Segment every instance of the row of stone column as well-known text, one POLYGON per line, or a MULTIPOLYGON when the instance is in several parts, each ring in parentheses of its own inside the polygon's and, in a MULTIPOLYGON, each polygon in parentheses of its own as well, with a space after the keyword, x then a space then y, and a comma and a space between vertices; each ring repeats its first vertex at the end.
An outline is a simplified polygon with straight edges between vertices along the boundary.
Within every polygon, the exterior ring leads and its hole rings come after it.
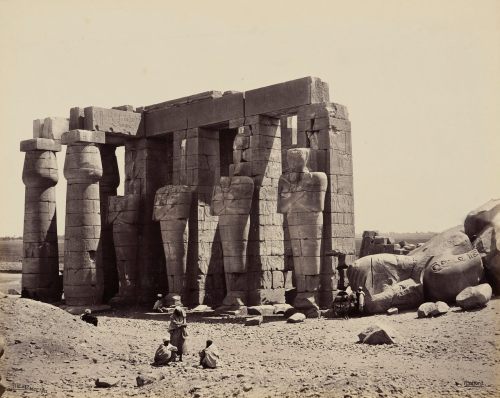
MULTIPOLYGON (((327 185, 327 176, 320 172, 309 172, 306 166, 310 150, 303 148, 288 149, 287 158, 290 172, 281 176, 278 188, 279 195, 277 212, 285 214, 288 222, 291 239, 297 294, 293 305, 298 308, 317 307, 317 295, 319 283, 324 202, 327 185)), ((217 216, 222 247, 226 288, 226 295, 222 304, 226 306, 241 306, 247 304, 248 284, 247 250, 254 183, 253 178, 246 176, 221 177, 219 185, 214 186, 211 209, 213 215, 217 216)), ((192 188, 182 185, 168 185, 157 190, 155 200, 154 219, 160 222, 167 270, 169 289, 168 302, 177 296, 179 305, 186 294, 186 262, 188 246, 188 234, 187 221, 191 204, 192 188)))
POLYGON ((26 152, 23 173, 23 181, 26 187, 23 241, 23 265, 22 288, 26 296, 46 301, 59 301, 63 288, 66 304, 74 306, 100 304, 103 298, 104 286, 104 265, 100 260, 103 254, 102 245, 109 247, 111 238, 103 240, 101 236, 102 214, 107 209, 107 195, 116 194, 119 179, 114 148, 104 148, 105 137, 103 132, 75 130, 62 134, 61 139, 37 138, 21 142, 21 151, 26 152), (55 187, 58 181, 58 171, 55 153, 61 150, 61 143, 67 145, 64 172, 67 183, 63 282, 59 276, 59 263, 56 212, 55 187), (101 185, 99 182, 103 176, 102 157, 109 165, 105 181, 101 185))

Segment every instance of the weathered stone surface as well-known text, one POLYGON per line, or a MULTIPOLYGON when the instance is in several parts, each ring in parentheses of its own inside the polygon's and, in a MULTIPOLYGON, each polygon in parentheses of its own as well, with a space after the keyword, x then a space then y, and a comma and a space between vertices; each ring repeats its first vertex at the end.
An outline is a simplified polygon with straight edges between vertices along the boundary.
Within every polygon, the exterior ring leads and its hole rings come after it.
POLYGON ((187 223, 190 213, 192 197, 192 188, 188 186, 182 186, 168 185, 157 190, 154 203, 153 220, 160 221, 160 225, 164 251, 166 262, 166 269, 169 293, 166 300, 176 295, 186 298, 186 273, 188 246, 188 232, 187 223))
POLYGON ((418 307, 417 314, 418 318, 420 318, 431 317, 437 310, 437 304, 433 302, 425 302, 418 307))
POLYGON ((365 304, 365 308, 368 313, 373 313, 384 312, 391 307, 406 308, 416 308, 423 300, 423 290, 420 280, 420 274, 416 268, 417 261, 412 257, 388 254, 378 254, 360 258, 348 267, 347 274, 349 282, 353 289, 361 287, 366 291, 365 304))
POLYGON ((221 237, 222 249, 224 257, 224 269, 226 276, 226 287, 227 295, 223 302, 224 305, 236 305, 236 300, 246 305, 246 296, 247 286, 239 287, 235 286, 235 276, 246 273, 247 269, 246 263, 247 261, 247 246, 250 222, 250 212, 252 201, 254 186, 253 180, 249 177, 239 176, 235 177, 221 177, 220 184, 215 186, 213 190, 211 210, 213 215, 219 216, 219 229, 221 237), (236 294, 236 290, 241 292, 241 298, 236 294))
POLYGON ((58 181, 58 171, 55 153, 51 151, 34 150, 26 152, 22 178, 25 185, 25 210, 23 236, 23 260, 21 285, 27 292, 29 297, 35 298, 44 301, 56 301, 60 299, 62 287, 59 279, 57 230, 55 185, 58 181))
POLYGON ((279 195, 278 200, 278 212, 286 215, 287 224, 293 256, 294 272, 296 282, 297 294, 293 305, 298 308, 307 308, 316 306, 314 294, 307 294, 311 292, 316 292, 319 287, 319 278, 321 262, 321 247, 323 218, 322 214, 328 177, 323 173, 310 173, 306 167, 309 151, 305 148, 294 148, 287 151, 288 164, 291 172, 280 177, 278 188, 279 195))
MULTIPOLYGON (((69 140, 70 144, 67 149, 64 167, 64 175, 68 182, 66 202, 67 203, 66 214, 64 269, 64 292, 66 304, 71 306, 90 305, 97 305, 102 302, 103 294, 103 270, 97 259, 100 233, 101 231, 100 204, 98 200, 88 199, 90 197, 99 197, 99 181, 102 176, 102 163, 99 149, 94 143, 82 142, 69 140), (79 229, 70 227, 76 224, 92 227, 79 229)), ((79 134, 75 134, 77 139, 79 134)))
POLYGON ((368 327, 360 333, 358 334, 359 342, 365 344, 373 345, 384 344, 395 344, 397 336, 391 329, 386 326, 383 326, 376 324, 373 325, 368 327))
POLYGON ((250 317, 245 319, 245 326, 259 326, 261 325, 263 321, 263 316, 261 315, 256 316, 250 317))
POLYGON ((434 304, 436 305, 435 309, 431 312, 431 316, 435 317, 438 316, 445 314, 449 311, 449 307, 445 302, 441 301, 438 301, 434 304))
POLYGON ((321 102, 328 102, 329 98, 328 85, 317 78, 307 77, 248 91, 245 92, 245 116, 261 114, 273 114, 281 111, 294 110, 301 106, 321 102))
POLYGON ((464 223, 464 230, 471 240, 474 240, 477 235, 487 226, 495 226, 500 229, 500 199, 492 199, 478 208, 470 212, 467 216, 464 223))
POLYGON ((247 308, 248 310, 248 314, 251 315, 255 315, 270 316, 274 314, 275 314, 275 307, 272 305, 262 305, 258 306, 251 306, 247 308))
POLYGON ((69 119, 60 117, 48 117, 44 119, 38 119, 33 121, 33 138, 45 138, 57 140, 60 140, 62 134, 70 130, 69 127, 69 119))
POLYGON ((467 310, 478 308, 486 306, 492 295, 492 289, 489 284, 485 283, 477 286, 464 288, 464 290, 457 295, 456 300, 457 305, 461 307, 462 309, 467 310))
POLYGON ((287 320, 288 323, 298 323, 303 322, 306 318, 306 317, 303 313, 297 312, 288 317, 287 320))
POLYGON ((485 227, 477 236, 473 243, 474 248, 481 254, 481 258, 485 269, 486 278, 492 287, 495 294, 500 294, 500 227, 493 225, 485 227))
POLYGON ((388 315, 397 315, 399 311, 398 308, 394 307, 389 308, 386 312, 387 314, 388 315))
POLYGON ((141 113, 132 112, 114 109, 109 109, 94 107, 88 107, 84 109, 84 126, 85 130, 98 131, 135 136, 138 136, 142 134, 142 117, 141 113))
POLYGON ((72 130, 61 135, 61 144, 68 145, 76 143, 84 143, 105 144, 105 133, 100 131, 78 130, 72 130))
POLYGON ((48 151, 57 152, 61 151, 61 146, 60 142, 54 140, 49 138, 32 138, 34 139, 25 140, 21 141, 20 146, 20 152, 37 151, 48 151))
POLYGON ((456 255, 449 255, 437 256, 433 258, 428 266, 424 269, 423 276, 424 291, 427 299, 435 301, 443 301, 450 302, 454 300, 457 294, 467 287, 478 285, 484 275, 483 267, 480 255, 478 251, 474 249, 467 253, 456 255))
POLYGON ((418 248, 417 248, 409 253, 409 255, 417 260, 416 272, 421 271, 432 257, 450 255, 460 255, 468 252, 473 249, 471 242, 468 237, 464 232, 464 228, 461 226, 456 226, 440 233, 431 238, 431 239, 418 248))
POLYGON ((119 287, 118 293, 111 301, 118 304, 134 302, 136 297, 139 277, 138 272, 137 254, 138 252, 138 228, 140 204, 140 195, 136 194, 131 194, 123 196, 109 196, 108 223, 112 224, 114 246, 116 254, 116 259, 119 287))
POLYGON ((273 305, 274 309, 274 313, 277 314, 286 314, 288 310, 289 311, 291 310, 295 311, 291 305, 289 304, 275 304, 273 305))

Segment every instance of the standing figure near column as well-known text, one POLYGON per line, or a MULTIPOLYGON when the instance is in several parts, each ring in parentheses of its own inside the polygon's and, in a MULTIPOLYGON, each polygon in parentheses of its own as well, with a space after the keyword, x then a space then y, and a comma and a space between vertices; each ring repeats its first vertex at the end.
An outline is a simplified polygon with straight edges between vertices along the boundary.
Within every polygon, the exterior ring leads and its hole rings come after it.
POLYGON ((321 247, 324 203, 327 186, 327 177, 325 173, 319 172, 309 172, 306 166, 309 155, 309 148, 294 148, 287 151, 287 160, 290 172, 284 174, 280 177, 278 189, 279 193, 278 206, 278 212, 286 215, 288 224, 293 255, 294 272, 297 294, 293 305, 297 308, 306 308, 317 307, 317 293, 319 286, 319 279, 321 259, 321 247))
POLYGON ((250 214, 254 185, 252 178, 244 176, 236 176, 234 177, 221 177, 219 185, 215 186, 212 201, 212 214, 219 216, 219 228, 224 259, 224 269, 227 293, 223 301, 223 306, 239 306, 246 305, 247 301, 248 282, 247 277, 247 255, 246 255, 250 221, 250 214))
POLYGON ((160 226, 166 262, 166 267, 169 292, 165 299, 166 305, 183 305, 175 296, 181 296, 181 301, 186 299, 186 266, 188 243, 188 220, 190 211, 192 196, 192 191, 190 187, 183 185, 167 185, 157 190, 155 198, 155 203, 153 213, 153 221, 160 221, 160 226))
POLYGON ((60 151, 61 146, 52 139, 42 138, 21 141, 21 151, 26 152, 22 178, 25 187, 25 207, 23 241, 22 290, 27 291, 28 297, 50 302, 60 300, 62 289, 59 276, 59 265, 57 231, 55 187, 58 181, 57 162, 55 152, 60 151))
POLYGON ((111 303, 116 304, 131 304, 135 302, 136 298, 138 278, 137 256, 138 248, 138 231, 139 211, 140 195, 136 194, 130 194, 123 196, 113 196, 109 197, 108 215, 107 221, 112 227, 112 233, 116 258, 119 288, 118 293, 111 299, 111 303))
POLYGON ((64 169, 64 175, 67 180, 65 239, 64 270, 64 293, 66 304, 73 306, 88 306, 101 304, 103 296, 103 269, 98 266, 97 257, 101 230, 99 180, 102 176, 102 166, 100 152, 96 144, 104 144, 104 133, 92 131, 74 130, 62 135, 62 143, 68 145, 66 155, 64 169))

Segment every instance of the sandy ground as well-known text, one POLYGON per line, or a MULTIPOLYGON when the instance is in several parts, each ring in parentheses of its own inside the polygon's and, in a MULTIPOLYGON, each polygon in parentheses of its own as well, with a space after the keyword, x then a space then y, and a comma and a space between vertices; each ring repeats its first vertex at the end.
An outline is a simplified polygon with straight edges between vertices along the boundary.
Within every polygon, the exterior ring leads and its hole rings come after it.
POLYGON ((431 319, 416 319, 416 312, 409 312, 393 316, 382 315, 347 320, 329 319, 307 319, 303 324, 288 324, 279 316, 267 318, 261 327, 245 327, 241 319, 224 319, 208 316, 188 315, 191 353, 185 357, 184 362, 161 368, 150 367, 154 351, 167 333, 168 315, 149 315, 139 312, 100 314, 98 328, 82 322, 78 318, 54 306, 12 296, 0 298, 0 330, 5 331, 7 346, 1 366, 5 382, 9 389, 4 396, 97 397, 144 396, 151 397, 287 397, 341 397, 498 396, 500 361, 500 300, 492 300, 485 309, 473 312, 463 312, 456 308, 442 317, 431 319), (358 331, 375 322, 388 324, 400 335, 398 344, 391 346, 369 346, 356 343, 358 331), (204 370, 197 367, 197 354, 207 338, 212 338, 220 349, 224 363, 219 369, 204 370), (109 389, 95 389, 94 378, 113 377, 119 379, 119 385, 109 389), (136 387, 135 378, 139 373, 164 378, 144 387, 136 387))

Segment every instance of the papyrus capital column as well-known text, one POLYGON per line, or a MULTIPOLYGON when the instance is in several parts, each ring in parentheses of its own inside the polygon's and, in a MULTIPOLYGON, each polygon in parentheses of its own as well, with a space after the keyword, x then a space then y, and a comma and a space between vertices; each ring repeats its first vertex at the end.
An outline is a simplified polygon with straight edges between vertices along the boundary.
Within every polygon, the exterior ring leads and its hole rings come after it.
POLYGON ((100 151, 96 144, 104 144, 106 135, 102 132, 79 130, 73 130, 62 135, 62 143, 68 145, 66 155, 64 167, 64 175, 68 182, 66 206, 65 244, 64 267, 64 293, 66 304, 74 306, 92 305, 101 304, 103 295, 103 271, 97 260, 98 249, 101 232, 100 202, 99 183, 103 173, 100 151))
POLYGON ((58 181, 58 175, 57 162, 55 153, 61 150, 61 145, 53 139, 43 138, 35 138, 29 140, 21 141, 20 150, 26 153, 23 170, 22 179, 25 186, 25 205, 23 239, 22 289, 32 298, 44 301, 58 301, 61 296, 61 286, 59 278, 59 266, 57 232, 55 186, 58 181))

